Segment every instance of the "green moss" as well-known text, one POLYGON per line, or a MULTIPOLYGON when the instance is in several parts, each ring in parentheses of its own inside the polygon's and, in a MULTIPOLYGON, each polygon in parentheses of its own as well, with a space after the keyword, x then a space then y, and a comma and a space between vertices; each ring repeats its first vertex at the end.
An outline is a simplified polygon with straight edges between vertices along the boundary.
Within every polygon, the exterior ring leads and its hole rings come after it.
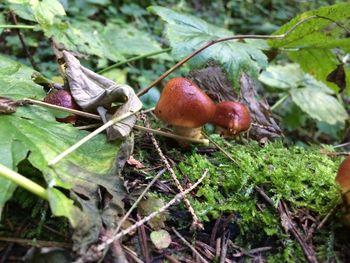
POLYGON ((191 200, 193 206, 201 220, 207 221, 213 218, 217 218, 222 213, 236 213, 241 233, 241 246, 255 246, 263 244, 267 237, 275 238, 281 250, 271 256, 268 261, 295 262, 296 257, 302 260, 304 259, 300 246, 287 236, 281 226, 280 219, 275 209, 265 203, 255 191, 255 186, 261 187, 272 200, 276 207, 280 200, 284 200, 288 205, 291 211, 298 211, 298 209, 307 209, 315 216, 323 217, 336 205, 339 199, 338 188, 334 181, 340 159, 332 159, 325 155, 320 153, 320 146, 311 147, 307 149, 296 146, 287 148, 279 141, 268 144, 264 147, 260 147, 255 141, 245 145, 232 145, 226 144, 218 137, 213 134, 212 138, 229 152, 237 163, 231 161, 219 152, 212 156, 205 156, 194 153, 186 155, 184 161, 179 164, 181 173, 189 177, 192 182, 196 181, 202 174, 205 168, 209 169, 209 175, 197 190, 196 197, 191 200))

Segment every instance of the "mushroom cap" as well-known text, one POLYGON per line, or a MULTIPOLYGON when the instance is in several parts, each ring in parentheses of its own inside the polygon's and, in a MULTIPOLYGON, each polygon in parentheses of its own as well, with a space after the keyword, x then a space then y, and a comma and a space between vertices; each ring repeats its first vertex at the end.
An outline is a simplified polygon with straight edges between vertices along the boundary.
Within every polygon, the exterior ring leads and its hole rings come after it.
MULTIPOLYGON (((335 179, 339 184, 341 187, 342 192, 345 193, 349 191, 350 189, 350 156, 348 156, 340 165, 338 170, 337 175, 335 179)), ((350 193, 348 194, 350 195, 350 193)), ((348 197, 350 198, 350 196, 348 197)))
POLYGON ((163 90, 155 109, 156 116, 161 120, 171 125, 192 128, 199 127, 210 121, 215 112, 215 104, 204 92, 188 79, 180 77, 176 77, 168 81, 163 90))
POLYGON ((216 109, 215 113, 211 122, 214 124, 219 126, 227 130, 228 135, 234 135, 249 129, 251 122, 251 118, 249 110, 246 106, 238 102, 228 101, 224 101, 216 104, 216 109))

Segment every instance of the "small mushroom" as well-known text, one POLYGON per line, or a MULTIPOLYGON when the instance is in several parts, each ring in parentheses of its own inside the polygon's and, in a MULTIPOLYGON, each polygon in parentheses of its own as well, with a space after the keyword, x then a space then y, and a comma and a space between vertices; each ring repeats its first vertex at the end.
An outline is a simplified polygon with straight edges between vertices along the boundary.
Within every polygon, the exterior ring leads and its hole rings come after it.
POLYGON ((215 103, 200 89, 192 82, 185 78, 177 77, 172 79, 165 85, 155 109, 155 114, 159 119, 168 124, 173 126, 173 132, 183 136, 195 138, 201 138, 201 126, 210 121, 215 113, 215 103))
POLYGON ((350 202, 350 156, 348 156, 341 164, 339 167, 336 178, 335 177, 336 182, 340 185, 340 187, 343 197, 344 203, 345 201, 345 207, 344 205, 345 212, 342 219, 345 224, 349 226, 350 226, 350 208, 349 210, 350 202))
POLYGON ((236 135, 240 133, 249 129, 251 124, 251 118, 249 110, 246 106, 238 102, 228 101, 224 101, 216 104, 216 110, 211 121, 214 124, 222 128, 221 133, 225 136, 231 136, 236 135))

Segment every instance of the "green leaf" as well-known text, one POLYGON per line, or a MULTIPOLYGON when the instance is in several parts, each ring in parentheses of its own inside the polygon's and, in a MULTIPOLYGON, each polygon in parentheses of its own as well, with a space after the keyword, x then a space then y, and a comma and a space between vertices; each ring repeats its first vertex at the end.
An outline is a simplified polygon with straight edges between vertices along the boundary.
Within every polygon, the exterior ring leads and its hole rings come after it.
POLYGON ((259 80, 265 84, 272 87, 278 88, 290 93, 294 102, 305 112, 311 117, 320 121, 323 121, 329 124, 334 124, 338 122, 343 124, 348 117, 346 111, 336 98, 333 97, 334 92, 321 82, 317 80, 310 75, 303 72, 297 64, 288 64, 284 66, 270 66, 260 75, 259 80))
MULTIPOLYGON (((333 83, 331 83, 326 80, 329 73, 336 68, 338 61, 336 53, 331 49, 341 49, 345 53, 350 52, 350 38, 348 37, 350 22, 349 16, 350 10, 350 3, 342 3, 334 5, 320 8, 312 11, 306 12, 296 17, 276 31, 274 34, 282 34, 294 26, 303 19, 313 16, 318 16, 318 17, 305 22, 300 25, 285 38, 276 40, 270 40, 268 43, 275 48, 282 48, 290 50, 287 55, 295 62, 299 63, 303 70, 307 72, 330 87, 336 92, 340 89, 333 83)), ((346 72, 346 79, 350 79, 349 72, 346 72)), ((349 93, 349 85, 346 88, 349 93)))
POLYGON ((338 91, 339 87, 337 85, 326 80, 329 73, 333 71, 337 67, 338 63, 339 63, 335 54, 331 50, 323 49, 310 48, 308 49, 304 49, 297 51, 292 51, 288 52, 289 58, 300 65, 303 70, 313 76, 318 80, 322 81, 324 83, 334 91, 338 91))
MULTIPOLYGON (((101 58, 105 58, 116 62, 125 60, 125 56, 137 55, 141 55, 152 52, 160 51, 161 49, 160 45, 156 42, 147 34, 131 26, 118 26, 114 24, 102 25, 100 22, 72 19, 65 22, 57 23, 45 30, 46 37, 53 37, 55 41, 64 45, 66 49, 76 51, 87 54, 95 55, 101 58)), ((170 57, 166 54, 158 55, 158 58, 167 59, 170 57)))
POLYGON ((34 16, 36 20, 42 27, 46 27, 53 24, 55 16, 62 16, 66 15, 65 11, 63 7, 58 0, 43 0, 41 1, 37 0, 33 0, 35 1, 31 1, 30 0, 33 11, 34 16))
POLYGON ((334 48, 342 48, 346 51, 350 51, 350 38, 346 37, 346 31, 342 26, 348 26, 350 22, 348 18, 350 11, 350 3, 342 3, 324 7, 312 11, 306 12, 296 17, 286 24, 281 27, 274 33, 275 35, 284 33, 300 21, 308 17, 315 16, 324 17, 326 18, 317 18, 307 21, 300 25, 284 39, 274 40, 270 40, 269 43, 272 47, 279 48, 298 48, 302 49, 309 48, 321 48, 325 49, 334 48), (335 21, 338 25, 334 23, 335 21))
POLYGON ((332 96, 312 87, 304 87, 306 88, 294 89, 291 90, 291 95, 293 100, 302 110, 308 114, 313 118, 330 124, 342 123, 343 124, 348 117, 348 115, 344 108, 337 99, 332 96))
POLYGON ((0 55, 0 92, 1 96, 8 97, 12 99, 34 98, 39 99, 43 98, 45 96, 45 92, 43 91, 42 87, 36 84, 31 80, 31 76, 34 70, 26 66, 12 60, 6 56, 0 55))
POLYGON ((289 89, 298 87, 301 83, 304 73, 300 69, 300 67, 296 64, 288 64, 284 66, 278 65, 270 66, 264 71, 260 74, 259 79, 260 81, 269 86, 281 89, 289 89))
MULTIPOLYGON (((196 17, 189 15, 180 13, 163 7, 153 6, 148 9, 155 13, 167 22, 167 26, 166 33, 172 47, 172 53, 177 59, 181 59, 188 55, 195 50, 203 46, 210 41, 223 37, 232 36, 233 32, 227 30, 210 24, 196 17)), ((263 52, 256 45, 244 43, 237 41, 226 41, 214 45, 201 52, 189 61, 189 64, 194 67, 201 67, 209 60, 214 60, 220 63, 226 71, 230 80, 237 82, 240 71, 248 72, 256 76, 259 70, 267 67, 267 59, 263 52)))
POLYGON ((40 24, 40 26, 44 29, 48 27, 53 24, 56 16, 62 16, 66 15, 65 11, 63 7, 59 1, 55 0, 24 0, 20 1, 16 0, 7 0, 10 4, 10 8, 16 12, 20 17, 31 21, 35 21, 40 24))
MULTIPOLYGON (((85 144, 52 168, 47 165, 49 161, 80 139, 86 136, 88 132, 78 130, 70 125, 57 122, 52 112, 39 106, 25 106, 17 108, 16 114, 8 115, 0 115, 0 162, 10 168, 15 170, 18 163, 27 157, 30 163, 42 172, 49 188, 56 186, 65 188, 84 196, 89 200, 93 194, 101 184, 113 197, 114 202, 122 209, 123 205, 121 200, 124 194, 121 184, 117 184, 115 161, 115 157, 119 147, 119 142, 107 143, 105 135, 99 135, 85 144)), ((42 94, 42 88, 34 84, 30 84, 30 80, 14 77, 26 75, 27 69, 10 61, 6 64, 3 59, 4 68, 14 72, 9 75, 0 75, 0 96, 12 95, 12 98, 20 98, 27 95, 20 95, 23 89, 28 93, 37 94, 39 98, 42 94), (7 85, 1 85, 7 81, 11 86, 10 93, 7 85)), ((72 208, 62 211, 62 207, 57 206, 63 197, 56 191, 52 190, 50 201, 54 214, 67 216, 72 223, 79 221, 77 210, 72 208)), ((7 181, 1 179, 0 189, 0 212, 3 205, 12 195, 15 186, 7 181)), ((71 207, 68 197, 65 206, 71 207)))
POLYGON ((168 231, 167 231, 163 229, 156 231, 152 231, 150 235, 151 240, 157 249, 164 249, 168 247, 170 245, 171 241, 171 237, 168 231))
POLYGON ((83 215, 82 215, 80 210, 73 204, 73 200, 70 199, 66 197, 63 193, 58 190, 54 188, 49 188, 48 191, 48 197, 50 205, 50 207, 54 215, 59 216, 64 216, 69 219, 70 223, 72 227, 76 227, 78 225, 79 221, 83 215))
MULTIPOLYGON (((131 26, 126 26, 122 27, 118 25, 112 24, 108 24, 104 28, 102 32, 102 40, 104 43, 108 53, 104 55, 108 56, 107 54, 116 50, 124 55, 142 55, 148 53, 159 51, 162 49, 158 43, 152 39, 150 35, 135 28, 131 26)), ((163 58, 165 57, 163 53, 163 58)))

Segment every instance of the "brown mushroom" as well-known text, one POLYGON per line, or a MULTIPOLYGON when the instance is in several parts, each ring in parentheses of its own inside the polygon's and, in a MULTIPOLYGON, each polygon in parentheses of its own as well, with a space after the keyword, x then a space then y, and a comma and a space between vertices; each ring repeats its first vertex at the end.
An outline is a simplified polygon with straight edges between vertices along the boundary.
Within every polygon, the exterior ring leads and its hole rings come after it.
POLYGON ((165 85, 155 109, 156 116, 161 120, 173 126, 174 132, 180 135, 188 137, 197 138, 201 138, 201 129, 200 127, 211 120, 215 112, 215 103, 200 89, 192 82, 185 78, 177 77, 172 79, 165 85))
POLYGON ((238 102, 228 101, 224 101, 216 104, 216 110, 211 121, 214 124, 221 127, 223 130, 220 132, 225 136, 229 136, 236 135, 241 132, 245 131, 249 129, 251 124, 251 118, 249 110, 246 106, 238 102))
POLYGON ((350 226, 350 208, 349 210, 350 202, 350 156, 348 156, 341 164, 339 167, 336 178, 335 177, 336 182, 340 185, 340 187, 343 197, 345 204, 344 208, 345 212, 342 218, 343 222, 347 225, 350 226))

